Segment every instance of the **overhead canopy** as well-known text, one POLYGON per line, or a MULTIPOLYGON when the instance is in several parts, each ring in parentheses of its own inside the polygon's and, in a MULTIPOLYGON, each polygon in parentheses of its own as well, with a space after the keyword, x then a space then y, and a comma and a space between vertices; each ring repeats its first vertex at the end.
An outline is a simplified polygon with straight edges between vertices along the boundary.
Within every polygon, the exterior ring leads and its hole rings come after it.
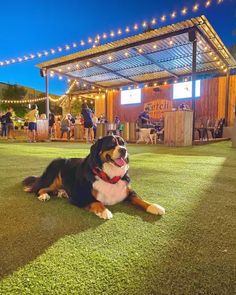
POLYGON ((192 71, 192 44, 190 35, 192 31, 196 31, 197 43, 196 69, 197 74, 221 72, 225 69, 236 68, 236 62, 204 15, 195 18, 157 29, 152 30, 136 35, 89 49, 44 62, 36 66, 60 75, 64 75, 71 79, 75 79, 86 85, 92 85, 105 88, 114 87, 120 87, 126 85, 132 85, 170 79, 177 79, 181 77, 191 75, 192 71))

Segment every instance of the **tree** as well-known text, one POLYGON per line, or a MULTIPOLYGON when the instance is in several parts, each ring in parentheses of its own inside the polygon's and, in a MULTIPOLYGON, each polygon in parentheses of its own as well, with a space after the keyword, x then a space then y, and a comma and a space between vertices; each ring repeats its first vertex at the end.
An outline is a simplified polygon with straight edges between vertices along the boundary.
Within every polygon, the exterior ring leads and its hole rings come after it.
MULTIPOLYGON (((13 100, 20 101, 24 99, 27 92, 27 90, 23 87, 21 87, 17 85, 7 85, 9 86, 5 89, 2 89, 2 94, 4 99, 9 100, 13 100)), ((14 107, 13 108, 17 116, 22 117, 24 116, 27 111, 27 106, 22 104, 15 104, 10 106, 14 107)), ((8 106, 9 105, 2 105, 2 109, 6 110, 8 106)))

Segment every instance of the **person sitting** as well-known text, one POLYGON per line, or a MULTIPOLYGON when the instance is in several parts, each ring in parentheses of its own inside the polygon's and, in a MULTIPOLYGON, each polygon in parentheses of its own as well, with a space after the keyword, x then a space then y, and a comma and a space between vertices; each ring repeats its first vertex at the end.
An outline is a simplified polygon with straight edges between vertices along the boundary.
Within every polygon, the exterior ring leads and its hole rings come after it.
POLYGON ((145 110, 139 114, 138 119, 138 126, 141 128, 153 128, 155 127, 150 121, 149 108, 147 107, 145 107, 145 110))
POLYGON ((120 135, 121 129, 121 121, 117 115, 115 118, 115 119, 114 123, 116 128, 116 132, 115 130, 116 135, 120 135))

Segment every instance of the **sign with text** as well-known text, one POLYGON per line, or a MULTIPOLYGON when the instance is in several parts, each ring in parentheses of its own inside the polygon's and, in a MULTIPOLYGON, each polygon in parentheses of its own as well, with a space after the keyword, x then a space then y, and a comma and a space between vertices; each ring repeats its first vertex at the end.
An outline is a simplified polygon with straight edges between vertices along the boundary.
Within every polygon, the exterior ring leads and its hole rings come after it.
POLYGON ((155 118, 158 119, 162 117, 163 113, 164 112, 173 110, 172 109, 172 100, 162 99, 157 99, 144 104, 144 110, 147 106, 148 107, 150 111, 149 113, 151 118, 155 118))

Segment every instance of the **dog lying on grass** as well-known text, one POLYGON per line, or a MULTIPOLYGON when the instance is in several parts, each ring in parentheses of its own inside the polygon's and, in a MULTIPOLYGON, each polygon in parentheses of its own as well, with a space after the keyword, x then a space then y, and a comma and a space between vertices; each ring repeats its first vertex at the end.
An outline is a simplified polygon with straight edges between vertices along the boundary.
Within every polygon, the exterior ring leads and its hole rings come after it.
POLYGON ((128 173, 129 166, 128 153, 123 139, 118 136, 110 135, 98 140, 96 143, 91 146, 90 153, 86 158, 76 158, 64 159, 60 158, 52 161, 40 177, 30 176, 23 180, 24 191, 31 193, 35 193, 42 202, 50 199, 50 195, 56 195, 59 197, 68 197, 71 203, 81 208, 85 208, 89 211, 94 213, 101 218, 106 219, 112 218, 112 213, 104 206, 109 205, 113 205, 126 200, 152 214, 161 215, 165 214, 165 209, 159 205, 149 203, 140 198, 130 186, 130 179, 128 173))

